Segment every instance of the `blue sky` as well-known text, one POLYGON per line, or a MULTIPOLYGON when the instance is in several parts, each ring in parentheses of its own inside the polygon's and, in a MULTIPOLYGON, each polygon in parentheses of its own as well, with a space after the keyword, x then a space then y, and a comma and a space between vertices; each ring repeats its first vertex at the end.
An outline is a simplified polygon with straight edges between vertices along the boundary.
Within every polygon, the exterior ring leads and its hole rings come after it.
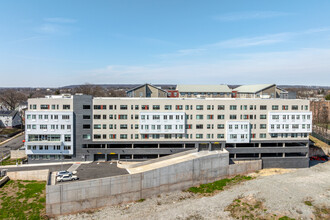
POLYGON ((243 84, 274 83, 281 84, 330 85, 330 1, 326 0, 311 1, 307 0, 250 0, 232 1, 209 0, 191 1, 171 0, 162 1, 154 0, 110 0, 104 1, 36 0, 8 1, 2 0, 0 6, 0 87, 32 86, 37 87, 52 87, 88 83, 102 84, 127 83, 216 84, 243 84))

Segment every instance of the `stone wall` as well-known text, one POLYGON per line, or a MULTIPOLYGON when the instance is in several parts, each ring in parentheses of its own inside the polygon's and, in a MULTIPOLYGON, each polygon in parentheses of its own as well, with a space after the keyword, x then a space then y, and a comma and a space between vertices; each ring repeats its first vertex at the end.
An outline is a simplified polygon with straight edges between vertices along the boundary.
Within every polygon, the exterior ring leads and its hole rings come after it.
POLYGON ((118 176, 62 184, 47 186, 46 191, 46 213, 51 216, 62 214, 66 214, 78 212, 85 210, 99 208, 106 206, 135 201, 141 199, 167 192, 186 189, 190 187, 224 178, 228 176, 240 174, 261 169, 261 160, 248 162, 239 164, 229 165, 229 152, 223 153, 207 155, 179 163, 140 173, 118 176))

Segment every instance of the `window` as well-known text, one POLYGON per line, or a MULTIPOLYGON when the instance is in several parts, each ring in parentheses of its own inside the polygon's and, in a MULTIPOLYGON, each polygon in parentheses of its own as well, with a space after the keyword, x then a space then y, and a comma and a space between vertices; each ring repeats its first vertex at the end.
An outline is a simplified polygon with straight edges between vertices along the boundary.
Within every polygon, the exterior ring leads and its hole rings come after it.
POLYGON ((230 139, 237 139, 237 134, 230 134, 230 139))
POLYGON ((230 110, 237 110, 237 106, 235 105, 230 105, 230 110))
POLYGON ((41 106, 40 104, 40 109, 49 109, 49 105, 42 104, 41 106))
POLYGON ((160 115, 153 115, 153 120, 160 120, 160 115))
POLYGON ((63 105, 63 110, 69 110, 70 109, 70 105, 63 105))
POLYGON ((69 120, 70 119, 70 115, 62 115, 62 120, 69 120))
POLYGON ((225 106, 223 105, 218 105, 218 110, 225 110, 225 106))
POLYGON ((165 110, 172 110, 172 105, 165 105, 165 110))
POLYGON ((94 119, 101 119, 101 115, 94 115, 94 119))
POLYGON ((217 138, 222 139, 224 138, 224 134, 217 134, 217 138))
POLYGON ((91 135, 89 134, 83 134, 83 139, 86 140, 90 140, 91 139, 91 135))
POLYGON ((65 145, 64 148, 64 150, 71 150, 71 146, 69 145, 65 145))
POLYGON ((106 105, 94 105, 94 109, 97 110, 105 110, 106 109, 106 105))
POLYGON ((237 115, 230 115, 230 119, 237 119, 237 115))
POLYGON ((292 105, 292 110, 298 110, 298 105, 292 105))
POLYGON ((219 129, 224 129, 224 124, 218 124, 217 127, 219 129))
POLYGON ((196 115, 196 119, 199 120, 203 120, 203 115, 196 115))
POLYGON ((265 105, 260 105, 260 110, 267 110, 267 106, 265 105))
POLYGON ((299 127, 299 125, 297 124, 293 124, 292 127, 292 129, 298 129, 299 127))
POLYGON ((203 110, 203 105, 196 105, 196 110, 203 110))
POLYGON ((266 138, 266 134, 264 133, 260 133, 259 137, 262 138, 266 138))
POLYGON ((83 105, 83 109, 90 109, 90 105, 83 105))
POLYGON ((211 119, 210 120, 214 119, 214 115, 207 115, 207 119, 211 119))
POLYGON ((71 135, 64 135, 64 141, 66 142, 70 142, 71 140, 71 135))
POLYGON ((260 129, 266 129, 266 124, 260 124, 260 129))
POLYGON ((101 139, 101 135, 99 134, 94 134, 94 139, 101 139))
POLYGON ((222 120, 225 119, 225 115, 219 115, 217 116, 218 120, 222 120))
POLYGON ((40 125, 40 129, 45 130, 47 129, 47 125, 40 125))
POLYGON ((128 125, 126 124, 121 124, 120 127, 120 129, 128 129, 128 125))
POLYGON ((142 105, 141 109, 144 110, 149 110, 149 105, 142 105))
POLYGON ((83 124, 83 129, 90 129, 90 125, 88 124, 83 124))
POLYGON ((183 110, 183 106, 181 105, 176 105, 176 110, 183 110))
POLYGON ((261 116, 260 114, 260 119, 266 119, 267 117, 267 115, 263 114, 261 116))
POLYGON ((101 124, 94 124, 94 129, 101 129, 101 124))
POLYGON ((43 115, 38 115, 38 119, 42 120, 43 119, 43 115))
POLYGON ((241 105, 240 108, 242 110, 247 110, 247 105, 241 105))
POLYGON ((279 119, 279 115, 272 115, 272 119, 274 120, 278 120, 279 119))
POLYGON ((282 105, 282 110, 288 110, 288 105, 282 105))
POLYGON ((160 105, 153 105, 153 110, 160 110, 160 105))
POLYGON ((278 110, 279 108, 279 106, 277 105, 272 105, 272 110, 278 110))
POLYGON ((308 105, 305 105, 305 110, 308 110, 308 105))
POLYGON ((203 124, 196 124, 196 129, 203 129, 203 124))
POLYGON ((118 115, 118 119, 121 120, 126 120, 128 118, 127 115, 118 115))
POLYGON ((127 110, 128 109, 127 105, 120 105, 120 110, 127 110))
POLYGON ((196 134, 196 139, 202 139, 203 138, 203 134, 196 134))

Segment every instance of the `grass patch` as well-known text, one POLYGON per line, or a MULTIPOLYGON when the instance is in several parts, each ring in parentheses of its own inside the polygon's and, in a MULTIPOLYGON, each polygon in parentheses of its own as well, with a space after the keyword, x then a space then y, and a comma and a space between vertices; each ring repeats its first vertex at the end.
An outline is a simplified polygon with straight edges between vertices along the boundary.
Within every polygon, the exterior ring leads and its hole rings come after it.
POLYGON ((304 201, 304 203, 308 206, 313 206, 311 201, 304 201))
POLYGON ((22 164, 20 163, 24 160, 22 159, 11 159, 9 156, 8 158, 4 160, 1 162, 2 166, 11 165, 16 165, 16 161, 18 164, 22 164))
POLYGON ((268 213, 262 202, 252 197, 246 197, 244 198, 239 198, 234 200, 230 205, 226 207, 225 211, 229 211, 230 212, 230 216, 234 218, 235 219, 252 219, 250 220, 259 219, 269 219, 290 220, 294 220, 294 219, 287 216, 277 217, 277 215, 276 214, 268 213))
POLYGON ((138 200, 136 201, 138 202, 142 202, 146 200, 143 198, 138 200))
POLYGON ((210 194, 216 191, 221 191, 225 188, 224 187, 237 184, 241 182, 253 179, 253 178, 254 177, 237 175, 233 178, 228 178, 219 180, 212 183, 202 184, 198 187, 190 187, 187 191, 194 193, 210 194))
POLYGON ((37 181, 19 181, 9 180, 0 190, 0 219, 47 219, 45 212, 45 189, 46 183, 37 181))
POLYGON ((5 128, 0 131, 0 135, 5 135, 12 134, 21 130, 22 129, 12 128, 5 128))

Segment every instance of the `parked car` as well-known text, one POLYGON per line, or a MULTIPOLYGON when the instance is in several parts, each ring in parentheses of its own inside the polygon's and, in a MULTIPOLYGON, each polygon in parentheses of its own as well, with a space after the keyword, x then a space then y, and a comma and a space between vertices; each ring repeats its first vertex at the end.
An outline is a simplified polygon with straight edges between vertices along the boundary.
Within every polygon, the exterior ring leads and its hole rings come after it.
POLYGON ((59 171, 56 176, 57 177, 65 175, 67 175, 71 174, 72 176, 72 173, 68 171, 59 171))
POLYGON ((76 175, 68 174, 64 174, 66 175, 58 176, 57 178, 57 182, 61 182, 68 181, 78 180, 78 177, 76 175))

